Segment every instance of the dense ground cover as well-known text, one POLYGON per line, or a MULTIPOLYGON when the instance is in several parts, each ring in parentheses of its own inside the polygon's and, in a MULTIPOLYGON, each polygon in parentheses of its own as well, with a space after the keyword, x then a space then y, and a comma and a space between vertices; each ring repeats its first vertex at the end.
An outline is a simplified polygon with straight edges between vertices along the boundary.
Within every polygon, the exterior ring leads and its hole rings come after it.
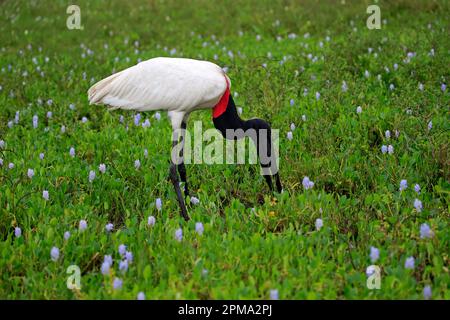
MULTIPOLYGON (((422 298, 449 299, 449 93, 449 1, 379 1, 383 23, 381 30, 366 29, 368 1, 80 1, 82 30, 67 30, 66 1, 3 1, 0 5, 0 166, 0 298, 89 299, 135 299, 141 291, 149 299, 177 298, 200 299, 237 298, 324 299, 422 298), (273 127, 280 130, 280 171, 285 192, 271 196, 255 165, 187 165, 192 191, 201 202, 189 205, 190 222, 182 221, 171 182, 167 180, 171 130, 166 114, 143 113, 137 126, 135 114, 88 105, 86 93, 91 84, 114 72, 156 56, 186 57, 210 60, 225 68, 232 80, 232 91, 244 118, 257 117, 270 120, 273 127), (381 289, 368 290, 366 268, 374 263, 381 269, 381 289), (68 290, 66 268, 76 264, 81 270, 81 290, 68 290), (306 176, 315 184, 307 190, 302 183, 306 176)), ((191 121, 202 121, 203 128, 213 128, 210 110, 192 114, 191 121)))

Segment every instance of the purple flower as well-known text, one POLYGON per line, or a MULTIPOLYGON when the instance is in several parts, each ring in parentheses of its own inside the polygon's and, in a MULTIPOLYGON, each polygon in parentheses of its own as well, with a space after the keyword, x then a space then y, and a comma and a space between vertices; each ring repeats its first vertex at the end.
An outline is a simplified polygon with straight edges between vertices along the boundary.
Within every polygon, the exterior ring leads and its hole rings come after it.
POLYGON ((323 226, 323 220, 319 218, 317 218, 315 222, 315 226, 317 231, 321 231, 320 230, 323 226))
POLYGON ((321 96, 322 95, 318 92, 315 93, 316 100, 319 100, 321 96))
POLYGON ((431 120, 429 121, 427 126, 429 131, 432 129, 433 125, 431 120))
POLYGON ((69 151, 69 155, 73 158, 75 155, 75 150, 72 146, 69 151))
POLYGON ((36 115, 34 115, 32 119, 33 121, 33 127, 36 129, 38 126, 38 116, 36 115))
POLYGON ((113 229, 113 224, 112 223, 108 223, 105 227, 105 228, 107 232, 111 232, 113 229))
POLYGON ((31 179, 33 178, 34 174, 35 174, 33 169, 28 169, 27 172, 27 176, 31 179))
POLYGON ((143 128, 147 128, 151 126, 149 119, 146 119, 142 125, 143 128))
POLYGON ((391 135, 390 131, 388 129, 387 131, 386 129, 385 134, 386 139, 390 139, 391 135))
POLYGON ((103 175, 106 171, 106 165, 102 163, 102 164, 99 165, 99 170, 103 175))
POLYGON ((87 117, 82 117, 82 121, 81 119, 82 123, 86 123, 88 121, 87 117))
POLYGON ((110 255, 105 255, 104 258, 104 262, 108 263, 111 267, 113 263, 113 261, 112 256, 110 255))
POLYGON ((67 241, 70 237, 71 235, 69 231, 66 231, 64 234, 64 239, 67 241))
POLYGON ((404 267, 407 269, 414 269, 415 265, 415 260, 413 256, 410 257, 409 257, 405 260, 405 264, 404 267))
POLYGON ((202 223, 201 222, 197 222, 195 225, 195 229, 198 234, 201 235, 202 235, 204 231, 204 227, 202 223))
POLYGON ((119 270, 123 273, 125 273, 128 269, 128 261, 126 260, 124 260, 120 262, 119 265, 119 270))
POLYGON ((42 160, 44 159, 45 155, 44 153, 40 153, 39 155, 39 159, 42 160))
POLYGON ((399 191, 403 191, 403 190, 407 189, 407 180, 403 179, 400 182, 399 191))
POLYGON ((106 261, 105 260, 102 264, 101 269, 101 273, 104 275, 108 275, 110 273, 110 269, 111 265, 106 261))
POLYGON ((310 181, 309 177, 305 176, 303 179, 302 183, 305 190, 311 189, 314 185, 314 182, 310 181))
POLYGON ((19 123, 20 117, 20 113, 18 110, 15 114, 15 118, 14 121, 17 125, 19 123))
POLYGON ((347 92, 348 88, 347 84, 344 80, 342 83, 342 87, 341 87, 343 92, 347 92))
POLYGON ((9 162, 8 167, 10 170, 14 168, 15 167, 14 163, 10 163, 9 162))
POLYGON ((61 129, 61 133, 65 133, 66 132, 66 128, 65 125, 62 125, 60 131, 61 129))
POLYGON ((376 274, 376 266, 372 265, 366 268, 366 273, 367 277, 368 277, 374 274, 375 272, 376 274))
POLYGON ((422 211, 423 205, 422 207, 422 203, 419 199, 415 199, 414 202, 414 206, 416 210, 416 211, 420 213, 422 211))
POLYGON ((5 144, 4 140, 0 140, 0 148, 4 148, 5 144))
POLYGON ((126 245, 122 244, 120 246, 119 244, 118 251, 121 256, 124 256, 126 252, 126 247, 127 249, 126 245))
POLYGON ((362 109, 361 106, 358 106, 356 110, 357 113, 360 114, 362 113, 362 109))
POLYGON ((148 219, 148 225, 150 226, 154 226, 155 222, 155 217, 153 216, 149 216, 148 219))
POLYGON ((392 155, 394 152, 394 147, 392 145, 388 145, 388 153, 392 155))
POLYGON ((272 300, 278 300, 279 298, 279 293, 277 289, 273 289, 269 291, 271 292, 269 293, 271 301, 272 300))
POLYGON ((141 117, 141 114, 139 113, 137 113, 134 118, 134 123, 137 127, 140 123, 141 117))
POLYGON ((15 229, 14 233, 16 238, 22 237, 21 236, 22 232, 20 227, 15 227, 15 229))
POLYGON ((139 169, 141 165, 140 160, 135 160, 134 165, 137 170, 139 169))
POLYGON ((146 298, 144 293, 143 292, 139 292, 137 296, 137 300, 145 300, 146 298))
POLYGON ((182 241, 183 236, 182 229, 180 228, 176 230, 175 233, 175 239, 180 242, 182 241))
POLYGON ((421 188, 419 184, 415 184, 414 189, 417 194, 420 194, 421 188))
POLYGON ((294 123, 291 123, 290 127, 291 131, 294 131, 296 127, 294 123))
POLYGON ((115 278, 113 282, 113 286, 114 290, 120 290, 122 288, 123 282, 121 279, 117 278, 115 278))
POLYGON ((161 114, 158 112, 157 111, 154 115, 154 117, 158 122, 161 118, 161 114))
POLYGON ((370 258, 372 263, 375 263, 379 258, 379 249, 375 247, 371 247, 370 250, 370 258))
POLYGON ((130 263, 132 263, 133 259, 133 255, 131 251, 126 251, 125 255, 125 259, 130 263))
POLYGON ((200 202, 201 201, 197 198, 193 196, 191 196, 190 202, 195 205, 199 204, 200 202))
POLYGON ((148 150, 146 149, 144 149, 144 157, 147 158, 148 158, 148 150))
POLYGON ((425 223, 420 226, 420 237, 421 239, 430 238, 433 236, 433 233, 431 229, 427 223, 425 223))
POLYGON ((0 158, 0 166, 3 166, 3 160, 4 159, 0 158))
POLYGON ((290 99, 290 106, 294 106, 295 102, 294 99, 290 99))
POLYGON ((91 170, 89 173, 89 181, 91 184, 94 179, 95 179, 96 175, 95 171, 91 170))
POLYGON ((50 252, 51 259, 56 262, 59 259, 60 253, 59 249, 57 247, 53 247, 50 252))
POLYGON ((81 231, 85 231, 87 227, 87 223, 85 219, 84 221, 83 219, 79 221, 79 230, 81 231))
POLYGON ((44 200, 48 201, 49 199, 49 192, 46 190, 44 190, 42 194, 44 199, 44 200))
POLYGON ((161 211, 162 206, 162 202, 160 198, 157 198, 155 202, 156 207, 158 211, 161 211))
POLYGON ((47 118, 50 119, 52 118, 52 113, 53 112, 49 111, 47 113, 47 118))
POLYGON ((445 83, 442 83, 441 86, 441 91, 444 92, 445 92, 447 87, 445 83))
POLYGON ((388 150, 388 147, 386 145, 382 145, 381 150, 383 154, 386 154, 388 150))
POLYGON ((430 287, 430 285, 426 285, 423 290, 424 299, 428 300, 431 299, 432 295, 431 285, 430 287))
POLYGON ((288 140, 292 140, 293 138, 293 134, 290 130, 288 133, 287 131, 287 138, 288 140))
POLYGON ((120 123, 123 123, 124 121, 124 116, 122 115, 120 115, 119 120, 120 123))

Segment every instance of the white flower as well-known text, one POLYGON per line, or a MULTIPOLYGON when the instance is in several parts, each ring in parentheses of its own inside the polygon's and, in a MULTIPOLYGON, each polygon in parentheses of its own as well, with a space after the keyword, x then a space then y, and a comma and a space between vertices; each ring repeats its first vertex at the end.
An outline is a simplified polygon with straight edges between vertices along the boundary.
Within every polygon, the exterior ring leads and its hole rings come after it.
POLYGON ((362 113, 362 109, 361 106, 358 106, 356 110, 357 113, 360 114, 362 113))
POLYGON ((317 218, 315 222, 315 226, 317 231, 321 231, 320 230, 323 226, 323 220, 319 218, 317 218))

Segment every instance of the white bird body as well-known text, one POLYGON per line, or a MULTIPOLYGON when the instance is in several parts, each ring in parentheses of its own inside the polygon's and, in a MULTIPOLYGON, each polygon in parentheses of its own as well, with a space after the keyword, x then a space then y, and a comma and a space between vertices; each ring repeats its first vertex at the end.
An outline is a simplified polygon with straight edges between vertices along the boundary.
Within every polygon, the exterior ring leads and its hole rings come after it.
POLYGON ((88 94, 90 104, 106 104, 112 109, 119 109, 142 111, 167 110, 171 118, 173 127, 179 128, 179 124, 190 112, 198 109, 213 108, 219 101, 227 88, 227 80, 230 84, 229 79, 221 68, 212 62, 189 59, 157 57, 140 63, 108 77, 98 82, 89 89, 88 94))

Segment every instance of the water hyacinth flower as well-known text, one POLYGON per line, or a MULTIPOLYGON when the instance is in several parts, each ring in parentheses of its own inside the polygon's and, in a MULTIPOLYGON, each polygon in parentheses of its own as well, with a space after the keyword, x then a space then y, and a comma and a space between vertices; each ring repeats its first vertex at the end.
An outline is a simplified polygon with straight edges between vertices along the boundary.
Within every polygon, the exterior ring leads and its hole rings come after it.
POLYGON ((105 228, 107 232, 111 232, 112 231, 114 226, 113 225, 112 223, 108 223, 105 227, 105 228))
POLYGON ((33 127, 36 129, 38 126, 38 116, 36 115, 34 115, 32 119, 33 123, 33 127))
POLYGON ((40 153, 39 155, 39 159, 42 160, 44 159, 45 155, 44 153, 40 153))
POLYGON ((124 260, 120 262, 119 265, 119 270, 123 273, 125 273, 128 269, 128 261, 126 260, 124 260))
POLYGON ((162 207, 162 200, 159 198, 157 198, 155 202, 155 205, 158 211, 161 211, 162 207))
POLYGON ((424 89, 424 85, 421 83, 420 82, 418 87, 420 91, 423 91, 424 89))
POLYGON ((122 288, 123 282, 120 278, 115 278, 113 282, 113 286, 114 290, 120 290, 122 288))
POLYGON ((133 261, 133 255, 131 251, 126 251, 125 256, 126 261, 128 261, 128 263, 132 263, 133 261))
POLYGON ((414 189, 417 194, 420 194, 421 188, 419 184, 415 184, 414 189))
POLYGON ((47 116, 48 119, 51 119, 52 117, 52 112, 50 111, 48 111, 46 116, 47 116))
POLYGON ((106 261, 104 261, 101 266, 101 273, 104 275, 109 275, 110 273, 110 269, 111 265, 106 261))
POLYGON ((64 134, 66 132, 66 128, 65 125, 62 125, 60 130, 62 131, 60 132, 64 134))
POLYGON ((153 216, 149 216, 148 218, 148 222, 147 222, 149 226, 154 226, 156 221, 155 217, 153 216))
POLYGON ((59 249, 56 247, 52 247, 51 251, 50 252, 51 259, 56 262, 59 259, 60 253, 59 249))
POLYGON ((385 135, 386 139, 390 139, 391 135, 390 130, 386 130, 385 133, 385 135))
POLYGON ((370 250, 370 258, 372 263, 375 263, 379 258, 379 249, 375 247, 371 247, 370 250))
POLYGON ((293 134, 290 130, 288 133, 287 131, 287 139, 291 141, 293 138, 293 134))
POLYGON ((361 114, 362 113, 362 109, 361 106, 358 106, 356 109, 357 114, 361 114))
POLYGON ((0 140, 0 148, 4 148, 5 144, 4 140, 0 140))
POLYGON ((44 199, 44 200, 48 201, 49 199, 49 192, 46 190, 44 190, 42 194, 42 195, 44 199))
POLYGON ((278 300, 279 298, 279 294, 277 289, 271 289, 269 295, 270 295, 270 299, 273 300, 278 300))
POLYGON ((102 164, 99 165, 99 170, 103 175, 106 171, 106 165, 102 163, 102 164))
POLYGON ((306 122, 307 118, 306 119, 306 115, 303 114, 302 117, 302 121, 305 122, 306 122))
POLYGON ((20 227, 15 227, 14 233, 16 238, 22 237, 21 236, 22 232, 20 227))
POLYGON ((295 102, 295 100, 294 99, 290 99, 290 106, 294 106, 295 102))
POLYGON ((419 214, 422 210, 423 206, 422 207, 422 203, 419 199, 415 199, 414 202, 414 207, 419 214))
POLYGON ((370 77, 370 74, 368 70, 365 70, 364 75, 367 79, 368 78, 370 77))
POLYGON ((445 92, 447 87, 445 83, 442 83, 441 86, 441 91, 444 92, 445 92))
POLYGON ((140 160, 135 160, 134 165, 137 171, 139 169, 141 165, 140 160))
POLYGON ((291 131, 294 131, 296 127, 294 123, 291 123, 290 127, 291 131))
POLYGON ((70 238, 71 235, 69 231, 67 231, 63 234, 65 235, 63 236, 66 241, 70 238))
POLYGON ((137 296, 137 300, 145 300, 146 298, 144 293, 143 292, 139 292, 137 296))
POLYGON ((108 263, 111 267, 113 263, 113 261, 112 256, 110 255, 105 255, 104 258, 104 262, 108 263))
POLYGON ((75 150, 72 146, 69 151, 69 154, 72 158, 75 157, 75 150))
POLYGON ((138 126, 140 123, 141 118, 141 114, 139 113, 137 113, 134 118, 134 122, 135 126, 138 126))
POLYGON ((343 81, 342 83, 341 90, 342 88, 342 92, 346 92, 348 91, 348 87, 346 81, 343 81))
POLYGON ((81 119, 82 123, 86 123, 88 121, 87 117, 82 117, 82 121, 81 119))
POLYGON ((20 117, 20 113, 18 110, 15 114, 15 118, 14 121, 17 125, 19 123, 20 117))
POLYGON ((3 166, 3 160, 4 159, 0 158, 0 166, 3 166))
POLYGON ((318 92, 315 93, 316 100, 320 100, 321 94, 318 92))
POLYGON ((183 236, 182 229, 180 228, 176 230, 175 233, 175 239, 180 242, 182 241, 183 236))
POLYGON ((85 231, 87 227, 87 223, 86 220, 83 219, 79 221, 79 230, 81 231, 85 231))
POLYGON ((122 244, 120 246, 119 244, 118 251, 121 256, 124 256, 126 252, 126 247, 127 249, 126 245, 122 244))
POLYGON ((386 145, 382 145, 381 149, 382 153, 382 154, 386 154, 388 150, 388 147, 386 145))
POLYGON ((317 231, 321 231, 320 230, 323 226, 323 220, 319 218, 317 218, 315 222, 315 226, 317 231))
POLYGON ((394 152, 394 147, 392 145, 388 145, 388 152, 391 156, 394 152))
POLYGON ((28 169, 27 172, 27 176, 30 178, 28 179, 32 179, 34 175, 35 174, 33 169, 28 169))
POLYGON ((423 290, 423 293, 424 299, 428 300, 431 299, 432 295, 431 285, 430 287, 430 285, 426 285, 423 290))
POLYGON ((420 237, 421 239, 432 238, 433 234, 433 233, 431 229, 427 223, 425 223, 420 226, 420 237))
POLYGON ((148 150, 146 149, 144 149, 144 157, 147 158, 148 158, 148 150))
POLYGON ((119 120, 120 123, 123 123, 124 121, 124 116, 122 115, 120 115, 119 120))
POLYGON ((200 235, 202 235, 204 231, 204 227, 202 223, 201 222, 197 222, 195 225, 195 231, 200 235))
POLYGON ((149 119, 147 119, 142 123, 142 127, 144 128, 147 128, 151 126, 149 119))
POLYGON ((191 203, 195 205, 199 204, 200 202, 201 201, 197 198, 193 196, 192 196, 190 200, 191 203))
POLYGON ((8 164, 8 167, 10 170, 14 168, 15 167, 14 162, 13 164, 12 162, 8 164))
POLYGON ((415 260, 413 256, 409 257, 405 260, 405 265, 403 266, 407 269, 412 269, 410 270, 414 269, 415 265, 415 260))
POLYGON ((96 176, 96 175, 95 171, 91 170, 89 173, 89 177, 88 178, 90 183, 92 183, 96 176))
POLYGON ((7 128, 12 128, 14 124, 13 121, 8 121, 7 125, 9 127, 7 128))
POLYGON ((311 189, 314 185, 314 181, 313 183, 309 178, 310 177, 305 176, 303 179, 302 184, 305 190, 311 189))
POLYGON ((161 118, 161 114, 158 112, 157 111, 154 115, 154 117, 158 122, 161 118))
POLYGON ((366 276, 368 277, 374 274, 375 272, 376 274, 376 266, 372 265, 366 268, 366 276))
POLYGON ((430 120, 427 125, 428 129, 429 132, 432 128, 433 126, 433 125, 431 120, 430 120))
POLYGON ((403 190, 407 189, 407 180, 403 179, 400 182, 399 191, 403 191, 403 190))

